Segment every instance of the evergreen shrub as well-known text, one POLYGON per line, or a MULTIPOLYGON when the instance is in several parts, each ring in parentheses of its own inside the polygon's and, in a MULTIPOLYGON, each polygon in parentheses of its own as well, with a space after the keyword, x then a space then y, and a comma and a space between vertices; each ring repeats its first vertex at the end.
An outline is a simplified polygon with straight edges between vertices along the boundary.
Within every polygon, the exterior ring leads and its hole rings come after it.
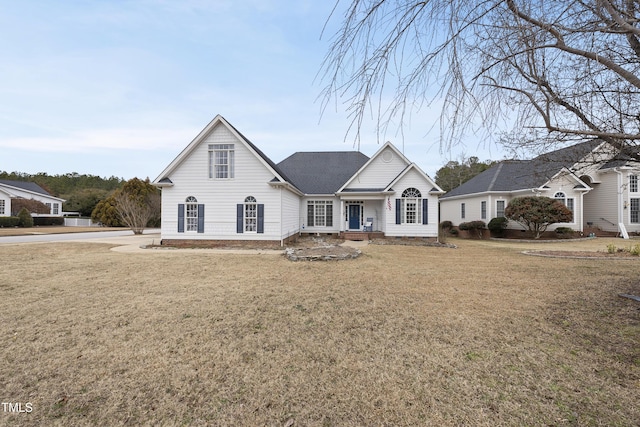
POLYGON ((0 217, 0 228, 5 227, 15 227, 19 226, 20 220, 18 217, 14 216, 10 216, 8 217, 0 217))
POLYGON ((34 223, 33 218, 29 212, 26 208, 22 208, 18 214, 19 222, 19 226, 21 227, 28 228, 33 227, 34 223))
POLYGON ((487 226, 491 233, 497 236, 501 236, 503 235, 508 223, 508 219, 504 217, 496 217, 491 219, 487 226))

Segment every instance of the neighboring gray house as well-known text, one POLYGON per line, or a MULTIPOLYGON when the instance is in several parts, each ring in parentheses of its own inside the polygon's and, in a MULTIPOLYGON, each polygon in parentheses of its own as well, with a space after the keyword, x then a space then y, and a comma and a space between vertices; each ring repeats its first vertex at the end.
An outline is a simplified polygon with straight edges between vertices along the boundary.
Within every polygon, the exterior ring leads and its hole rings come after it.
POLYGON ((370 158, 359 152, 298 152, 276 164, 218 114, 152 183, 162 189, 162 243, 199 240, 251 240, 284 242, 302 233, 337 234, 352 231, 376 231, 388 236, 438 237, 438 196, 444 193, 429 177, 390 143, 386 143, 370 158))
MULTIPOLYGON (((568 227, 581 232, 587 227, 596 227, 606 231, 619 231, 621 223, 628 232, 640 232, 640 193, 638 189, 638 177, 640 173, 640 163, 619 155, 607 144, 601 141, 589 141, 542 155, 530 160, 509 160, 501 162, 440 197, 441 219, 452 221, 454 225, 475 220, 481 220, 487 223, 494 217, 504 216, 504 211, 510 200, 518 196, 541 195, 557 199, 564 203, 574 214, 572 222, 552 225, 550 230, 560 227, 568 227)), ((510 221, 509 228, 521 229, 520 225, 510 221)))
POLYGON ((62 216, 62 204, 65 200, 52 196, 38 185, 32 182, 5 180, 0 180, 0 216, 11 216, 12 210, 12 200, 20 198, 29 199, 33 199, 41 202, 50 208, 50 212, 48 215, 44 214, 31 214, 34 216, 62 216))

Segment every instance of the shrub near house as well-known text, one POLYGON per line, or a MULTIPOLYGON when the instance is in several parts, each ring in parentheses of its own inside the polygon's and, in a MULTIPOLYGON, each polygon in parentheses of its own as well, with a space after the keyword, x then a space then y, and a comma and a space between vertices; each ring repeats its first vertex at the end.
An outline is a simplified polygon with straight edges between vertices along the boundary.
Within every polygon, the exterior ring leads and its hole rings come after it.
POLYGON ((559 223, 568 223, 572 221, 573 215, 571 211, 562 203, 557 200, 548 197, 540 196, 528 196, 515 198, 511 201, 505 210, 505 217, 520 224, 531 232, 536 240, 545 232, 549 225, 559 223))

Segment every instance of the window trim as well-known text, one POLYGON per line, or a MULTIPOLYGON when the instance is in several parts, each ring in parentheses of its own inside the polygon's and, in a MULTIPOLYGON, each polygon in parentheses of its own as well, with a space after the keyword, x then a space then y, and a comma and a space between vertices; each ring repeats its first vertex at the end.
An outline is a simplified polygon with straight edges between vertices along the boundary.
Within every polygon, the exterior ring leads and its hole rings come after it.
POLYGON ((496 217, 505 217, 506 203, 506 201, 504 200, 496 200, 496 217), (499 206, 502 205, 502 207, 499 206))
POLYGON ((629 192, 633 193, 637 193, 639 188, 638 185, 638 175, 629 175, 629 192))
POLYGON ((185 225, 184 231, 187 233, 198 233, 198 222, 199 218, 198 211, 198 203, 197 199, 193 196, 188 196, 185 200, 185 212, 184 217, 185 225))
POLYGON ((312 228, 333 228, 333 200, 307 200, 307 227, 312 228), (320 209, 317 208, 322 205, 322 214, 319 213, 320 209), (319 219, 322 219, 322 224, 318 225, 319 219))
POLYGON ((635 198, 635 197, 629 199, 629 223, 632 224, 640 224, 640 198, 635 198))
POLYGON ((256 198, 252 196, 247 196, 244 201, 243 218, 244 233, 258 233, 258 204, 256 198))
POLYGON ((208 144, 208 173, 209 179, 218 180, 227 180, 234 179, 235 175, 235 144, 231 143, 232 144, 208 144), (219 162, 222 158, 217 155, 226 153, 225 163, 219 162), (218 169, 223 167, 227 168, 224 170, 218 169))
POLYGON ((403 192, 400 199, 400 206, 401 212, 400 216, 402 225, 419 225, 423 224, 423 215, 422 211, 423 207, 422 196, 421 192, 417 189, 413 187, 408 187, 403 192))

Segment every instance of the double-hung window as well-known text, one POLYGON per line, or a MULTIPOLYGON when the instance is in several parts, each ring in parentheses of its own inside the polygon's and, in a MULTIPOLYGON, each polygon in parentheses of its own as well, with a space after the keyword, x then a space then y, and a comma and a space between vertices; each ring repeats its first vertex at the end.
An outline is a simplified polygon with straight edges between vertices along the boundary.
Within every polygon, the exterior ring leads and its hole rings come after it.
POLYGON ((487 215, 487 211, 486 206, 487 206, 486 201, 481 201, 481 219, 486 219, 487 215))
POLYGON ((209 178, 214 179, 229 179, 234 178, 234 144, 209 144, 209 178))
POLYGON ((564 192, 556 192, 554 195, 554 199, 559 201, 565 205, 572 213, 573 216, 574 210, 574 199, 572 198, 567 198, 564 192))
MULTIPOLYGON (((631 223, 640 223, 640 198, 634 197, 629 198, 629 208, 630 219, 629 219, 631 223)), ((639 193, 638 180, 638 175, 629 175, 629 193, 639 193)))
POLYGON ((500 200, 496 201, 496 217, 505 217, 505 201, 503 200, 500 200))
POLYGON ((630 175, 629 178, 629 191, 633 193, 637 193, 638 191, 638 175, 630 175))
POLYGON ((0 200, 0 215, 5 215, 5 208, 6 210, 5 204, 5 200, 0 200))
POLYGON ((465 203, 461 203, 461 212, 460 210, 461 219, 465 219, 466 215, 466 205, 465 203))
POLYGON ((333 201, 307 201, 307 227, 333 227, 333 201))
POLYGON ((640 198, 631 198, 630 201, 630 222, 633 223, 640 223, 640 198))

